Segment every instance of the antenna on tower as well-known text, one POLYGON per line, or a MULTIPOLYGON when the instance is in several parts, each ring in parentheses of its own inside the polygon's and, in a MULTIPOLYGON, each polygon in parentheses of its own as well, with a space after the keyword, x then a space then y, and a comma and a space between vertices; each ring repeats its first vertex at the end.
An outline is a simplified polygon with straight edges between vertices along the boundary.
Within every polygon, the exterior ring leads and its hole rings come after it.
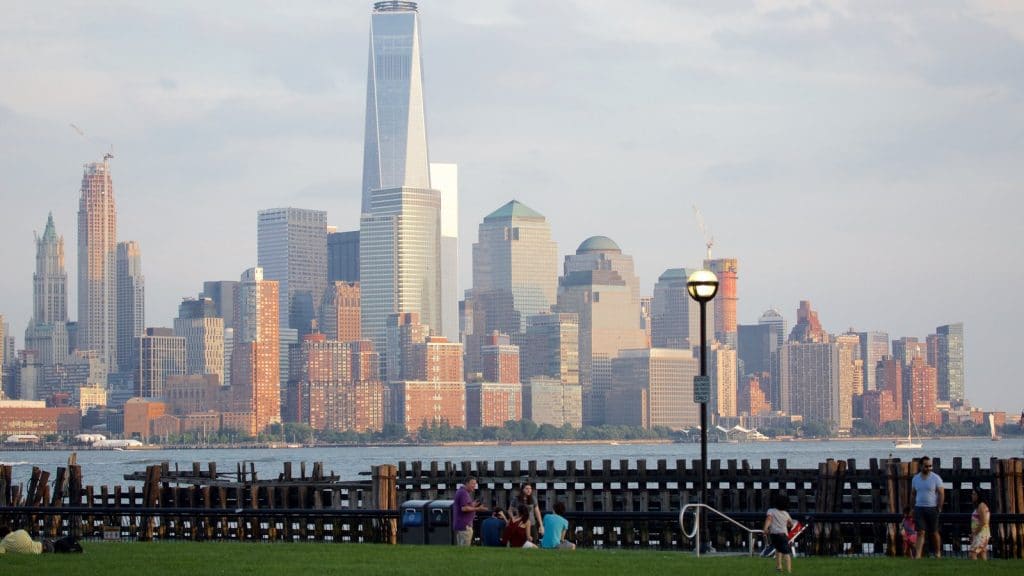
POLYGON ((706 260, 712 260, 712 248, 714 244, 714 239, 709 228, 705 224, 702 212, 696 204, 692 205, 698 227, 703 237, 706 248, 706 260))

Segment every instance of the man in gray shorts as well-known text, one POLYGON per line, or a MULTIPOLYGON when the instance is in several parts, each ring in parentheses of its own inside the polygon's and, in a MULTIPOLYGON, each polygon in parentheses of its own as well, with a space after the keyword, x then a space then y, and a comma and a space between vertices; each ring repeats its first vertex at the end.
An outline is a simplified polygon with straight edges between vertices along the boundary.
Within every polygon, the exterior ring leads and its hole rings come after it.
POLYGON ((914 518, 919 533, 916 544, 916 558, 921 559, 926 536, 930 534, 933 544, 936 558, 941 558, 942 549, 939 528, 939 513, 944 503, 944 491, 942 480, 937 473, 932 472, 932 465, 930 457, 924 456, 919 459, 919 472, 912 478, 912 497, 915 501, 914 518))

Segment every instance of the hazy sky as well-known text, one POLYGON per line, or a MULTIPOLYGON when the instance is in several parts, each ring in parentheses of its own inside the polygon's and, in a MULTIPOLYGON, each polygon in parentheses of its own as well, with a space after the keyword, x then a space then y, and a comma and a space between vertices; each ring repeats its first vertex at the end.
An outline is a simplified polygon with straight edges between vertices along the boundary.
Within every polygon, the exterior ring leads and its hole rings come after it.
MULTIPOLYGON (((514 197, 547 216, 563 255, 591 235, 608 235, 633 257, 646 294, 665 268, 700 265, 704 247, 691 206, 698 205, 715 238, 714 255, 740 258, 739 321, 752 324, 767 307, 777 307, 792 325, 799 299, 811 299, 827 331, 876 330, 923 338, 942 323, 965 322, 967 396, 978 406, 1019 411, 1024 405, 1017 358, 1024 315, 1024 271, 1021 185, 1024 147, 1024 4, 1007 1, 759 2, 424 0, 420 5, 429 145, 433 161, 459 163, 462 278, 468 288, 472 245, 481 218, 514 197)), ((30 314, 35 230, 41 233, 50 210, 66 246, 70 313, 76 316, 76 217, 83 163, 97 161, 112 143, 119 239, 140 242, 146 283, 146 325, 170 326, 181 298, 198 294, 205 279, 233 279, 256 262, 256 212, 283 205, 327 210, 329 222, 344 230, 358 226, 370 1, 3 1, 0 35, 0 310, 21 342, 30 314)))

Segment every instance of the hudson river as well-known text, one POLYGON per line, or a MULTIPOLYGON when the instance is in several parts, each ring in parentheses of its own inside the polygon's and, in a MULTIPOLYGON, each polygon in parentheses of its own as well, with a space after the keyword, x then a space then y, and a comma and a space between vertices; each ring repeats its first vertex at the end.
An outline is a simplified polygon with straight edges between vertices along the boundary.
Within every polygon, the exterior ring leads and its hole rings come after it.
MULTIPOLYGON (((125 474, 144 470, 147 465, 169 462, 172 470, 176 464, 183 470, 190 470, 193 462, 200 462, 205 471, 208 462, 216 462, 218 472, 234 472, 238 462, 253 462, 260 477, 273 479, 282 471, 284 462, 293 462, 293 474, 298 475, 300 462, 306 462, 308 474, 314 462, 323 462, 325 473, 335 473, 344 481, 365 478, 373 465, 396 464, 400 461, 514 461, 536 460, 541 468, 551 459, 560 467, 567 461, 597 461, 609 458, 617 468, 619 460, 626 459, 632 464, 639 459, 646 459, 648 468, 656 466, 656 460, 699 459, 700 444, 623 444, 538 444, 503 446, 491 444, 428 446, 382 446, 234 449, 142 450, 83 450, 77 452, 77 461, 82 466, 84 483, 88 485, 128 486, 134 483, 123 479, 125 474)), ((925 439, 922 450, 893 450, 891 440, 775 441, 732 444, 711 443, 708 448, 709 460, 747 459, 752 467, 760 467, 760 460, 786 458, 788 468, 810 468, 827 459, 856 459, 858 467, 867 467, 870 458, 896 457, 905 461, 924 454, 940 458, 942 467, 952 466, 953 457, 962 457, 966 466, 974 456, 979 458, 986 469, 990 458, 1024 457, 1024 438, 1010 438, 995 442, 986 438, 954 439, 925 439)), ((0 451, 0 463, 14 465, 13 482, 26 484, 34 465, 51 473, 51 482, 58 467, 66 465, 70 451, 0 451)))

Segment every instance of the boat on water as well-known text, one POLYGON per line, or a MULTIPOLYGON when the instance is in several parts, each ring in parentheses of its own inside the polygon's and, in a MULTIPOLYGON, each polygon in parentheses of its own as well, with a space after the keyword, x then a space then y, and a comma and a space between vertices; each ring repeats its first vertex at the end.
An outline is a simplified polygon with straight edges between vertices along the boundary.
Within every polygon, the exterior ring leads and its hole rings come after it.
POLYGON ((988 415, 988 420, 990 431, 990 441, 1000 441, 1001 437, 997 434, 996 429, 995 423, 994 414, 990 413, 988 415))
POLYGON ((907 410, 908 430, 906 439, 898 438, 893 441, 893 449, 919 449, 923 448, 923 444, 919 440, 915 442, 913 436, 913 419, 912 414, 911 405, 908 401, 907 406, 907 410))

